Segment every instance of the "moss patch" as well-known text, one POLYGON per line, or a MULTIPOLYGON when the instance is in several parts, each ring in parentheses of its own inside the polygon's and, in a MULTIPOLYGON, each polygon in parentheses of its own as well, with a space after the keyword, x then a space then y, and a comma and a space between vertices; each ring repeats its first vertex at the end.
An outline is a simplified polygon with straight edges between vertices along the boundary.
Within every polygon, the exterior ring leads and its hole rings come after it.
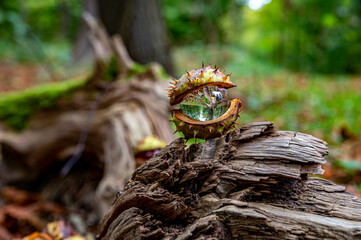
MULTIPOLYGON (((20 131, 26 128, 29 118, 36 112, 40 110, 48 109, 54 106, 58 100, 62 97, 68 96, 75 92, 76 90, 85 86, 89 78, 83 77, 54 83, 48 83, 33 87, 22 91, 4 94, 0 95, 0 121, 4 121, 12 130, 20 131)), ((119 72, 116 58, 113 57, 105 68, 104 73, 104 81, 113 81, 117 79, 119 72)), ((151 64, 143 65, 135 63, 132 67, 127 77, 128 79, 130 78, 148 71, 151 66, 151 64)), ((164 69, 160 68, 157 74, 161 77, 167 76, 164 69)))
MULTIPOLYGON (((132 65, 126 78, 129 79, 133 77, 147 72, 148 71, 149 71, 152 66, 152 64, 150 63, 144 65, 134 62, 134 64, 132 65)), ((169 77, 169 76, 166 72, 163 67, 160 66, 155 73, 156 74, 156 78, 161 79, 168 79, 169 77)))
POLYGON ((27 89, 23 91, 4 94, 0 97, 0 119, 13 129, 19 131, 25 129, 28 121, 32 114, 39 110, 51 108, 57 101, 61 97, 74 93, 75 90, 85 86, 87 79, 83 77, 60 82, 43 84, 38 86, 27 89))
POLYGON ((117 59, 113 56, 112 56, 108 64, 104 66, 104 77, 103 75, 104 80, 110 82, 116 80, 118 75, 119 75, 119 71, 117 59))

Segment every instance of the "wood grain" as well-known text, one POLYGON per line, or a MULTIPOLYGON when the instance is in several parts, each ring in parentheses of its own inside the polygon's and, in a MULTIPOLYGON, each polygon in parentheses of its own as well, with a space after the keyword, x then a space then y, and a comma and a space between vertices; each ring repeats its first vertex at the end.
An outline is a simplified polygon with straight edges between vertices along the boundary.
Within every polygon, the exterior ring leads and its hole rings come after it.
POLYGON ((250 123, 221 139, 214 139, 195 145, 187 146, 181 138, 176 140, 135 171, 124 192, 115 202, 110 212, 103 218, 98 238, 103 239, 278 239, 361 239, 361 200, 346 191, 344 187, 320 178, 309 178, 307 174, 323 174, 321 166, 325 161, 324 156, 328 154, 327 143, 310 135, 292 132, 277 131, 271 122, 250 123))

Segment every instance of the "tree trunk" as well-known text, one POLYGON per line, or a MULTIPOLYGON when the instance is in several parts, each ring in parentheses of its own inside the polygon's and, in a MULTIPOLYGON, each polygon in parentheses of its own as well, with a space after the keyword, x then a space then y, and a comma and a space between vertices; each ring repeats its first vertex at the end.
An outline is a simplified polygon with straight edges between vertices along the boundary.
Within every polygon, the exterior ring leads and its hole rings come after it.
POLYGON ((121 35, 128 50, 130 57, 136 61, 143 64, 150 62, 157 62, 164 66, 167 72, 171 74, 173 73, 173 67, 170 52, 170 45, 164 20, 163 20, 161 12, 161 7, 158 0, 125 0, 121 1, 111 0, 98 0, 99 12, 100 17, 110 35, 119 34, 121 35))
MULTIPOLYGON (((144 64, 151 62, 157 62, 161 64, 169 74, 173 74, 173 65, 170 52, 170 44, 165 24, 161 12, 161 7, 158 0, 124 0, 120 1, 114 0, 85 0, 83 5, 85 10, 91 10, 92 15, 98 14, 106 29, 109 35, 112 36, 119 33, 123 40, 131 58, 137 62, 144 64), (95 10, 93 6, 97 6, 95 10)), ((76 56, 82 56, 86 47, 86 42, 85 27, 81 26, 79 32, 74 50, 76 56)))
POLYGON ((322 174, 321 164, 326 163, 324 156, 328 153, 327 144, 321 140, 303 133, 276 131, 272 122, 250 123, 221 139, 211 140, 187 147, 182 139, 175 140, 154 157, 136 170, 121 196, 117 199, 110 212, 103 219, 99 231, 99 239, 352 239, 361 238, 361 200, 346 191, 344 187, 336 185, 328 180, 308 176, 308 174, 322 174))

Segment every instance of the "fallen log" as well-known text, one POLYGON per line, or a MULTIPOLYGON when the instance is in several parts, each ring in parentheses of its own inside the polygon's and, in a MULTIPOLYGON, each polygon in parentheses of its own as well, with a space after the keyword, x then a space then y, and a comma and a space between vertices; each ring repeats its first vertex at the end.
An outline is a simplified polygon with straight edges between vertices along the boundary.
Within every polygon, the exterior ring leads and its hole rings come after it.
POLYGON ((278 239, 361 239, 361 200, 349 193, 344 188, 324 179, 307 176, 323 173, 321 166, 325 161, 324 156, 328 154, 327 143, 308 134, 292 132, 276 131, 272 121, 248 124, 220 139, 207 140, 206 142, 187 146, 182 138, 175 140, 134 172, 124 191, 115 202, 110 211, 103 219, 99 229, 98 239, 278 239))
MULTIPOLYGON (((154 136, 168 143, 174 139, 169 122, 169 105, 165 90, 167 82, 162 80, 162 68, 156 63, 145 66, 134 63, 130 58, 119 36, 109 37, 100 23, 88 14, 83 17, 88 24, 90 39, 95 51, 96 62, 94 72, 79 84, 74 84, 81 87, 72 88, 72 92, 63 96, 56 96, 49 106, 47 90, 52 90, 55 84, 47 87, 45 91, 41 89, 29 90, 24 95, 20 93, 5 103, 10 113, 4 119, 0 119, 0 185, 14 185, 34 191, 40 191, 45 199, 61 202, 75 210, 81 210, 98 218, 108 211, 115 198, 116 193, 122 190, 135 169, 135 151, 140 141, 149 136, 154 136), (9 125, 9 119, 19 119, 17 115, 22 103, 31 103, 30 107, 35 109, 26 121, 26 128, 16 132, 9 125), (74 164, 62 171, 69 161, 74 164)), ((24 105, 25 111, 29 105, 24 105)))

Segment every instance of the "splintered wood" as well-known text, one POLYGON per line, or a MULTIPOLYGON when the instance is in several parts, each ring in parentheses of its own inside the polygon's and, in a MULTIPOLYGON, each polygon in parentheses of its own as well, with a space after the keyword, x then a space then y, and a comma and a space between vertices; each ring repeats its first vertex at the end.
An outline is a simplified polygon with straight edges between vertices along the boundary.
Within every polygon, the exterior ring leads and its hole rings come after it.
POLYGON ((324 156, 328 154, 327 143, 310 135, 292 132, 276 131, 272 122, 250 123, 222 139, 212 140, 187 147, 182 139, 175 140, 158 154, 136 170, 121 196, 117 199, 109 213, 104 217, 99 230, 99 239, 257 239, 261 238, 274 239, 347 239, 361 238, 361 200, 346 191, 344 187, 320 178, 308 177, 308 174, 323 174, 321 164, 325 163, 324 156))

